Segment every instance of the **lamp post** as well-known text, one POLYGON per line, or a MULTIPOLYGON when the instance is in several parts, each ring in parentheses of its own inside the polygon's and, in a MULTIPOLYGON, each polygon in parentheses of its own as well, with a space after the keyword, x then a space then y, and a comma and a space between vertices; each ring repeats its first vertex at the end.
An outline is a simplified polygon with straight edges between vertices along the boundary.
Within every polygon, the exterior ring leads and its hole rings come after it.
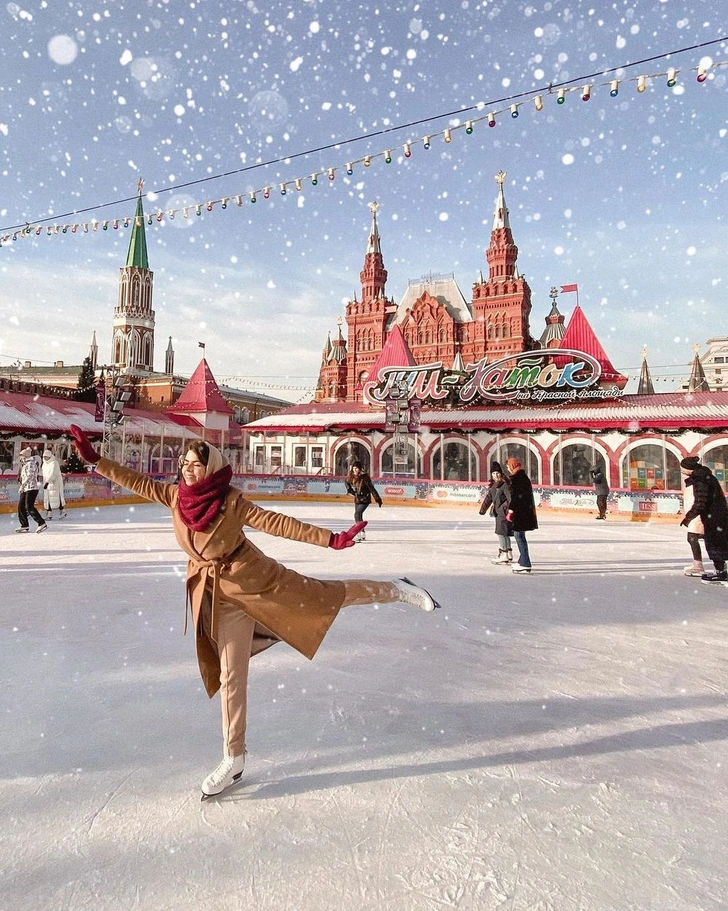
POLYGON ((105 396, 103 423, 102 455, 107 458, 113 458, 120 463, 124 464, 124 435, 122 427, 125 419, 124 409, 132 396, 132 392, 127 388, 128 378, 122 375, 117 365, 102 367, 102 373, 107 372, 106 388, 111 390, 105 396))

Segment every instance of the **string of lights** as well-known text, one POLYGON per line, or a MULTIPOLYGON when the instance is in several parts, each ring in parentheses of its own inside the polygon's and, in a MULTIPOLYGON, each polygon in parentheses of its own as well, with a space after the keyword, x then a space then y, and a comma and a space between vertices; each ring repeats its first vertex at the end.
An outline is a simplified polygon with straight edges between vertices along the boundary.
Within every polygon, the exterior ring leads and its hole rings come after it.
MULTIPOLYGON (((48 218, 0 229, 0 247, 28 237, 56 237, 69 234, 81 236, 92 233, 136 226, 161 224, 179 217, 187 219, 208 213, 255 205, 260 199, 267 200, 275 193, 284 196, 301 192, 306 187, 333 182, 340 173, 353 176, 355 168, 370 168, 373 162, 380 160, 387 164, 407 162, 412 158, 414 149, 430 150, 435 140, 449 144, 460 130, 470 136, 478 125, 487 123, 488 128, 496 128, 501 118, 518 119, 525 104, 532 103, 535 112, 542 112, 553 97, 558 106, 564 105, 568 96, 577 93, 583 102, 589 102, 596 91, 608 87, 610 97, 616 98, 631 84, 640 96, 645 93, 649 84, 656 80, 664 80, 667 88, 674 89, 680 75, 692 74, 699 85, 705 84, 718 69, 728 66, 728 60, 714 62, 703 59, 699 64, 688 68, 669 67, 662 72, 652 72, 621 78, 614 75, 638 64, 629 64, 588 76, 557 84, 549 83, 541 88, 489 103, 483 102, 446 115, 442 114, 374 134, 359 137, 215 176, 219 178, 306 156, 325 149, 342 147, 372 136, 420 125, 457 114, 459 122, 415 138, 408 139, 402 144, 337 163, 279 182, 272 182, 254 189, 191 203, 180 208, 158 209, 143 217, 134 215, 99 220, 64 222, 48 218)), ((120 201, 90 207, 71 214, 78 214, 95 211, 115 204, 136 201, 139 197, 129 197, 120 201)), ((728 40, 728 36, 693 47, 698 48, 728 40)), ((688 50, 680 50, 648 59, 663 59, 688 50)), ((161 190, 180 189, 197 182, 190 182, 161 190)))

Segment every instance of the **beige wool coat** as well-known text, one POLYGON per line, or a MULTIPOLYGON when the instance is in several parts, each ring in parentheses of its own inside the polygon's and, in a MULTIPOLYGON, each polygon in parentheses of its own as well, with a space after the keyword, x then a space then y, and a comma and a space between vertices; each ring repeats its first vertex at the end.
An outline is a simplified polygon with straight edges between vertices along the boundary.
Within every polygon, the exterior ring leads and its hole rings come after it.
POLYGON ((192 531, 183 522, 178 509, 179 487, 175 484, 159 482, 103 457, 94 467, 98 473, 143 498, 167 506, 171 511, 176 540, 188 556, 186 589, 195 633, 199 669, 208 694, 212 697, 219 688, 220 666, 216 651, 202 630, 200 613, 206 598, 212 600, 212 637, 216 630, 216 607, 220 600, 235 604, 256 621, 253 655, 281 639, 309 659, 313 657, 343 604, 345 585, 340 581, 324 581, 300 575, 267 556, 246 538, 242 527, 247 526, 272 535, 328 548, 331 537, 330 531, 257 506, 232 487, 228 492, 221 512, 203 532, 192 531))

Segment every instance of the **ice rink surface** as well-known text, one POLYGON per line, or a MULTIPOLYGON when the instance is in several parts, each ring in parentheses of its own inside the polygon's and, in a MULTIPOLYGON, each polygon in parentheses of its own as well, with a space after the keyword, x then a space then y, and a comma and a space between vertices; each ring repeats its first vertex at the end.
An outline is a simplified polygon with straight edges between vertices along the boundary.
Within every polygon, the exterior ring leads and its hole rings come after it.
MULTIPOLYGON (((71 511, 42 535, 14 535, 15 517, 0 516, 1 628, 0 911, 448 911, 716 911, 728 908, 728 704, 728 589, 682 576, 690 556, 684 530, 675 525, 540 515, 541 529, 529 534, 534 573, 523 577, 490 562, 497 549, 492 520, 479 517, 476 509, 369 508, 368 541, 342 553, 250 533, 263 550, 300 572, 327 578, 407 575, 430 588, 445 609, 429 615, 405 605, 345 608, 312 663, 281 643, 253 660, 251 671, 247 766, 242 784, 218 799, 200 803, 199 782, 221 759, 219 705, 207 699, 199 680, 191 635, 183 636, 185 564, 164 510, 151 505, 71 511)), ((262 504, 339 531, 351 524, 352 507, 341 504, 262 504)))

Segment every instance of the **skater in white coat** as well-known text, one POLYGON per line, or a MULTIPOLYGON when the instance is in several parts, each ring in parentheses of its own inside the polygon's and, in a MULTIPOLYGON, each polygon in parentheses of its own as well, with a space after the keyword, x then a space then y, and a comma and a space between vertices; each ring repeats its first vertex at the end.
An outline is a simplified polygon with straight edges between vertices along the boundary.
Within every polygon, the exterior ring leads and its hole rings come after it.
POLYGON ((42 462, 43 497, 46 521, 53 519, 53 510, 57 509, 59 513, 59 518, 65 517, 64 484, 59 462, 51 450, 46 449, 43 453, 42 462))

